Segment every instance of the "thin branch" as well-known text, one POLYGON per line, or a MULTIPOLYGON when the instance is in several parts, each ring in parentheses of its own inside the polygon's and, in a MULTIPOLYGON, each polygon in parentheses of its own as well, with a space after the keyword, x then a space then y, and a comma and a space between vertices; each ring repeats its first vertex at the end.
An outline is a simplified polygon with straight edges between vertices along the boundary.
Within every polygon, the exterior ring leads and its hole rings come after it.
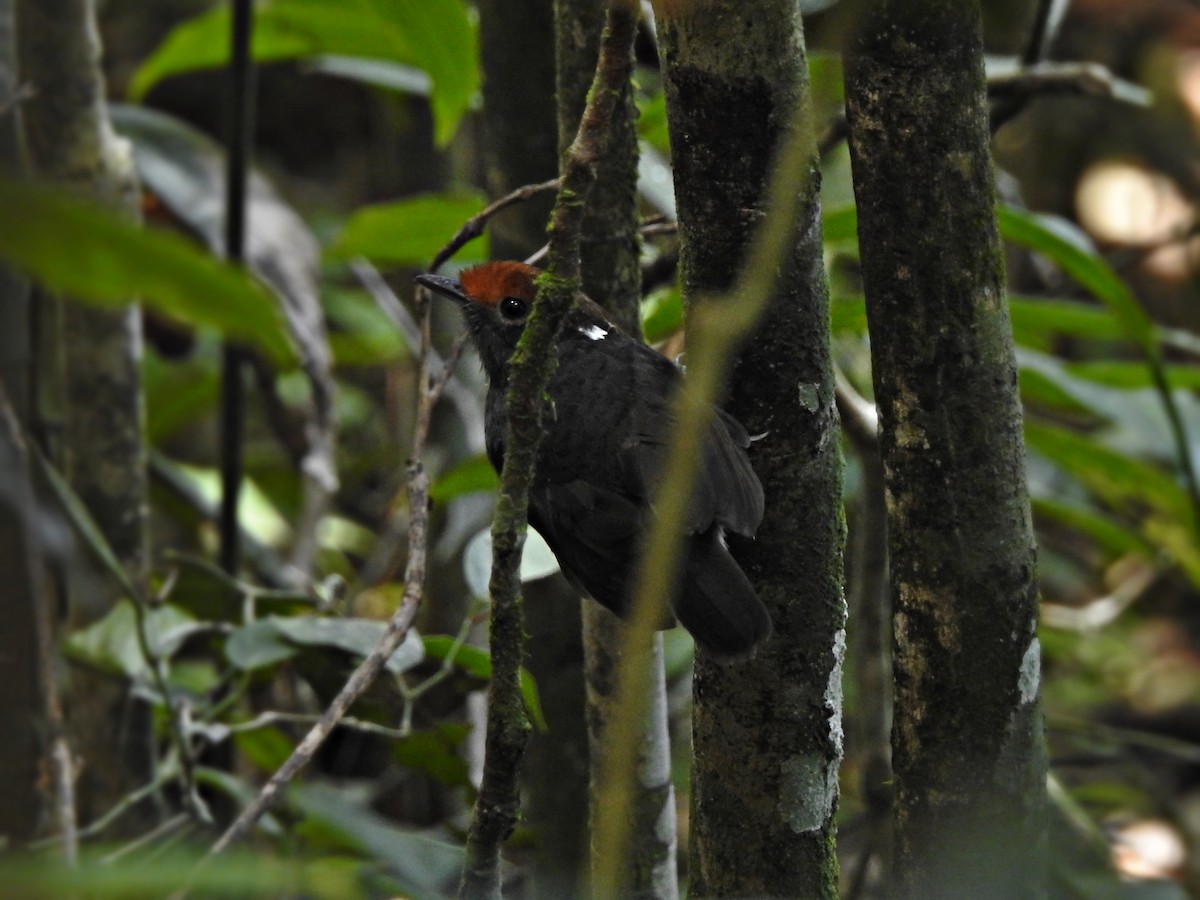
POLYGON ((631 74, 639 4, 634 0, 610 0, 593 85, 575 138, 564 157, 561 187, 551 216, 548 271, 539 278, 534 310, 511 359, 506 407, 508 418, 505 457, 492 533, 493 563, 490 581, 492 673, 490 685, 484 773, 468 834, 460 898, 498 898, 500 894, 500 846, 514 828, 519 801, 517 775, 529 728, 519 683, 523 637, 519 569, 527 522, 528 500, 542 428, 543 397, 555 364, 554 340, 580 289, 580 245, 585 202, 595 181, 595 165, 604 153, 616 103, 631 74))
POLYGON ((488 221, 497 213, 510 206, 527 200, 541 193, 559 188, 561 179, 557 177, 541 183, 522 186, 495 201, 465 223, 451 240, 434 259, 429 271, 435 272, 465 244, 481 235, 488 221))

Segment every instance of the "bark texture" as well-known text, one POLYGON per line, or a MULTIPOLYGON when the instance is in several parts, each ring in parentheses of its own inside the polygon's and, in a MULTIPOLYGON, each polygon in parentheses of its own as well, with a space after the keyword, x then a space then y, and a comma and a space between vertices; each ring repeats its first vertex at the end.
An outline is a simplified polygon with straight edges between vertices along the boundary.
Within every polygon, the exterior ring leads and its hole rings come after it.
POLYGON ((1041 728, 1035 551, 1026 486, 1017 377, 1005 298, 989 144, 978 2, 884 0, 869 6, 847 62, 847 107, 889 515, 896 695, 892 741, 896 796, 896 897, 1038 897, 1045 889, 1043 809, 1046 767, 1041 728))
MULTIPOLYGON (((626 83, 617 101, 610 127, 606 156, 597 164, 597 179, 585 213, 581 245, 581 263, 584 293, 601 304, 627 333, 640 337, 640 278, 637 203, 637 113, 630 83, 626 83)), ((666 717, 666 691, 661 634, 653 637, 649 706, 638 753, 637 792, 632 805, 631 839, 627 859, 621 862, 627 874, 622 897, 670 900, 677 897, 675 796, 670 778, 670 756, 666 717)), ((585 105, 598 53, 605 11, 593 0, 557 0, 555 10, 560 148, 571 142, 585 105)), ((613 713, 624 631, 618 619, 589 598, 583 601, 583 638, 587 692, 587 727, 592 761, 602 758, 613 713)), ((591 792, 592 819, 600 794, 597 767, 593 766, 591 792)), ((605 848, 592 845, 592 858, 598 865, 605 848)))
MULTIPOLYGON (((699 657, 695 673, 690 867, 691 897, 737 896, 831 898, 837 895, 834 817, 842 743, 840 703, 845 611, 842 589, 843 518, 841 511, 841 475, 815 175, 803 195, 796 244, 780 265, 781 276, 762 323, 737 360, 727 407, 758 439, 749 452, 768 498, 766 514, 755 541, 734 543, 735 554, 773 616, 776 633, 749 662, 725 667, 699 657)), ((774 154, 796 111, 808 105, 805 47, 797 6, 784 0, 747 5, 731 0, 699 4, 657 3, 682 246, 684 300, 730 287, 766 205, 765 191, 774 154)), ((818 169, 814 144, 809 167, 818 169)))
MULTIPOLYGON (((143 580, 147 561, 147 491, 140 364, 142 351, 140 313, 135 305, 117 312, 63 303, 61 331, 47 337, 61 348, 62 421, 46 423, 59 435, 67 477, 134 580, 143 580)), ((114 135, 107 117, 94 0, 18 0, 19 51, 22 77, 36 93, 22 108, 31 168, 38 176, 136 216, 139 205, 130 146, 114 135)), ((80 780, 81 819, 103 811, 149 777, 149 718, 143 705, 133 702, 122 687, 91 673, 76 672, 71 701, 71 726, 89 755, 80 780)), ((71 599, 71 623, 79 627, 104 615, 118 594, 95 591, 71 599)))
MULTIPOLYGON (((587 845, 588 745, 584 711, 585 692, 579 597, 560 578, 526 585, 525 609, 527 666, 537 682, 549 733, 532 732, 527 749, 528 763, 523 769, 528 821, 537 836, 530 874, 532 895, 550 900, 571 895, 587 875, 587 845)), ((554 12, 552 0, 486 0, 479 5, 483 69, 483 153, 489 197, 502 196, 521 185, 545 181, 558 173, 558 122, 555 99, 554 12)), ((492 255, 498 258, 525 258, 544 243, 553 194, 545 193, 491 220, 492 255)))

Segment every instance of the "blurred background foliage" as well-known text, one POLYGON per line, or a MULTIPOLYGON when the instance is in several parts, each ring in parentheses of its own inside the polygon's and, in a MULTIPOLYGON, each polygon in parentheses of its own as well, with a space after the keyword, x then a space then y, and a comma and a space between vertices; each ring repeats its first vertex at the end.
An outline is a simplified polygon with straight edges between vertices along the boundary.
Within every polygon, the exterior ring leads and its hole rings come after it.
MULTIPOLYGON (((152 446, 154 577, 151 593, 63 636, 64 659, 123 681, 153 713, 154 781, 83 821, 85 863, 73 873, 54 864, 56 839, 49 830, 30 855, 2 858, 4 896, 163 896, 212 835, 194 816, 176 812, 183 791, 220 820, 238 808, 284 759, 377 636, 399 600, 404 553, 405 473, 417 392, 411 278, 484 202, 477 13, 467 0, 275 0, 260 7, 254 48, 259 70, 250 280, 206 256, 219 244, 227 9, 209 0, 108 0, 100 15, 115 127, 135 141, 149 231, 14 183, 0 184, 0 256, 83 299, 108 303, 138 293, 147 303, 146 408, 152 446), (244 573, 233 581, 214 568, 220 333, 243 339, 263 352, 248 420, 244 573), (338 493, 316 528, 311 572, 288 568, 305 494, 301 468, 318 380, 298 362, 328 355, 338 493), (319 297, 319 322, 302 298, 319 297)), ((1173 896, 1200 888, 1200 499, 1195 474, 1200 423, 1200 233, 1200 7, 1186 0, 1075 0, 1050 57, 1104 64, 1118 80, 1109 95, 1036 95, 996 132, 995 146, 1042 582, 1043 684, 1058 808, 1072 812, 1054 858, 1059 896, 1173 896)), ((429 589, 416 631, 321 753, 317 765, 262 824, 255 846, 206 871, 199 887, 225 896, 439 896, 452 889, 481 760, 479 693, 490 672, 485 644, 487 528, 496 479, 482 454, 481 377, 468 357, 437 414, 426 463, 434 481, 429 589)), ((870 364, 847 148, 831 139, 824 148, 823 208, 837 362, 849 390, 870 398, 870 364)), ((879 800, 862 774, 876 748, 855 743, 856 718, 883 714, 858 680, 864 661, 851 659, 845 688, 848 741, 841 816, 847 891, 879 800)), ((663 100, 649 31, 639 45, 640 183, 646 216, 669 223, 674 212, 663 100)), ((673 230, 651 224, 644 239, 644 336, 672 357, 683 349, 673 230)), ((806 5, 815 110, 832 123, 841 109, 836 2, 806 5)), ((667 642, 682 828, 686 829, 690 640, 674 631, 667 642)), ((78 539, 69 565, 80 580, 120 576, 103 540, 66 492, 59 507, 78 539)), ((985 3, 995 78, 1011 69, 1032 4, 985 3)), ((851 534, 865 523, 863 446, 846 444, 851 534)), ((446 353, 459 327, 453 310, 435 306, 435 344, 446 353)), ((549 551, 531 546, 526 564, 530 581, 558 577, 549 551)), ((487 238, 469 244, 452 266, 487 258, 487 238)), ((526 699, 541 728, 538 685, 527 678, 526 699)), ((515 858, 537 836, 518 831, 515 858)), ((850 559, 850 589, 865 577, 850 559)))

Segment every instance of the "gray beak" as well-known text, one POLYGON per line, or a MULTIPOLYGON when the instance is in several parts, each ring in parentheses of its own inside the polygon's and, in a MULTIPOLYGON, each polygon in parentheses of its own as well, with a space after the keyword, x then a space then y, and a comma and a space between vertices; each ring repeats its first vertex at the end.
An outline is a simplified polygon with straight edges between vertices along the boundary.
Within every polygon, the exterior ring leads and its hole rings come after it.
POLYGON ((429 274, 421 274, 414 277, 415 282, 437 293, 447 297, 461 304, 465 304, 470 302, 458 280, 444 276, 429 274))

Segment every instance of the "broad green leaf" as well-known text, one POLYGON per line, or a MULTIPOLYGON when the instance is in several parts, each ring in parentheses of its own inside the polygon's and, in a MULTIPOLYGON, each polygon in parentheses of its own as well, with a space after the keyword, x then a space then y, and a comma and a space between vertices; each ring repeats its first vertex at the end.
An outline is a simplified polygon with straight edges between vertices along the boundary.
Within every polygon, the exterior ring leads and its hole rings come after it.
MULTIPOLYGON (((187 72, 228 65, 230 42, 230 18, 228 4, 219 4, 209 11, 186 21, 175 27, 162 43, 135 73, 130 82, 129 95, 132 101, 140 101, 152 87, 165 78, 187 72)), ((252 54, 257 62, 268 62, 298 57, 309 51, 309 42, 304 35, 282 29, 260 11, 256 16, 252 40, 252 54)))
POLYGON ((835 295, 830 298, 831 331, 834 335, 849 334, 865 334, 867 330, 867 321, 865 303, 865 298, 861 295, 835 295))
MULTIPOLYGON (((464 223, 482 209, 486 202, 478 195, 424 195, 398 202, 366 207, 352 215, 327 252, 330 259, 343 260, 361 256, 381 265, 402 265, 425 266, 458 231, 464 223)), ((486 237, 481 241, 471 242, 460 253, 458 259, 481 261, 487 257, 486 237)))
POLYGON ((1059 335, 1096 340, 1126 340, 1127 334, 1110 309, 1102 305, 1062 299, 1009 296, 1009 306, 1015 341, 1019 344, 1048 351, 1052 339, 1059 335))
MULTIPOLYGON (((78 866, 68 866, 43 854, 14 855, 5 861, 4 896, 31 898, 84 896, 92 900, 143 900, 166 897, 178 892, 186 874, 191 895, 230 898, 253 898, 301 896, 315 900, 343 900, 360 895, 361 882, 348 877, 335 884, 328 876, 323 882, 315 880, 316 865, 293 857, 281 859, 256 846, 252 851, 233 848, 222 855, 218 864, 198 867, 203 851, 192 844, 186 850, 177 845, 156 847, 161 852, 134 859, 111 860, 112 845, 83 846, 78 866)), ((197 780, 217 787, 215 770, 197 766, 197 780)), ((267 827, 268 814, 259 824, 267 834, 283 834, 279 827, 267 827)), ((254 797, 253 788, 239 805, 254 797)))
POLYGON ((299 651, 297 646, 287 641, 274 626, 273 618, 269 617, 251 622, 237 629, 228 639, 225 644, 225 656, 231 664, 244 671, 251 671, 272 666, 296 655, 299 651))
MULTIPOLYGON (((455 640, 449 636, 434 635, 423 637, 426 656, 433 659, 446 660, 454 650, 453 665, 458 668, 483 680, 490 680, 492 672, 491 656, 486 650, 466 644, 459 645, 455 652, 455 640)), ((534 678, 526 669, 522 668, 520 674, 522 695, 531 720, 538 729, 544 731, 548 728, 540 702, 540 698, 534 678)))
POLYGON ((467 764, 459 748, 471 730, 468 724, 440 724, 427 731, 416 731, 394 743, 392 749, 393 758, 405 767, 427 773, 441 783, 451 787, 471 787, 467 764))
POLYGON ((653 291, 641 302, 640 309, 641 326, 644 338, 648 343, 654 344, 664 340, 683 327, 683 311, 681 294, 677 284, 671 287, 653 291))
POLYGON ((1039 516, 1066 526, 1092 539, 1114 558, 1132 553, 1152 557, 1155 551, 1140 534, 1111 517, 1077 504, 1064 502, 1056 498, 1042 497, 1032 497, 1031 501, 1034 512, 1039 516))
MULTIPOLYGON (((427 73, 435 122, 435 137, 439 145, 447 145, 478 89, 479 70, 476 28, 462 0, 277 0, 257 6, 252 51, 258 62, 333 56, 375 61, 382 66, 397 65, 427 73)), ((219 6, 178 26, 131 79, 130 95, 137 100, 163 78, 193 70, 218 67, 228 64, 230 21, 227 6, 219 6)), ((347 71, 344 62, 338 74, 363 74, 347 71)))
POLYGON ((403 60, 427 71, 433 80, 431 99, 435 122, 435 141, 440 146, 446 146, 453 137, 460 121, 479 89, 479 54, 477 29, 468 13, 463 0, 374 0, 384 18, 393 22, 405 34, 413 54, 411 59, 403 60))
POLYGON ((79 200, 47 186, 0 180, 0 258, 41 282, 47 288, 96 305, 119 308, 137 299, 176 320, 215 329, 231 337, 255 344, 280 365, 295 365, 295 353, 274 297, 246 272, 220 261, 178 235, 145 229, 113 212, 79 200))
MULTIPOLYGON (((258 540, 271 545, 280 546, 287 543, 291 536, 291 525, 264 490, 254 479, 244 478, 239 493, 238 518, 243 527, 258 540)), ((171 466, 177 475, 187 480, 202 497, 215 506, 220 499, 220 474, 217 469, 200 467, 172 461, 171 466)))
POLYGON ((142 373, 146 399, 146 434, 150 444, 157 445, 186 426, 205 420, 205 416, 216 408, 220 391, 220 377, 216 341, 206 342, 202 343, 186 360, 165 360, 149 347, 143 358, 142 373))
POLYGON ((1048 257, 1068 275, 1109 307, 1127 331, 1127 335, 1148 352, 1158 354, 1152 322, 1123 281, 1100 256, 1081 247, 1078 242, 1064 235, 1059 220, 1002 204, 998 211, 1000 230, 1004 238, 1048 257))
MULTIPOLYGON (((65 643, 66 655, 102 670, 119 674, 131 679, 142 680, 150 677, 149 664, 143 654, 138 636, 137 613, 131 600, 120 600, 104 618, 70 635, 65 643)), ((145 611, 145 625, 147 640, 151 653, 158 657, 168 657, 177 650, 186 636, 193 631, 187 627, 194 624, 193 617, 168 603, 145 611)))
POLYGON ((273 773, 284 763, 294 750, 296 742, 281 729, 273 725, 255 729, 235 732, 232 739, 240 752, 244 754, 255 767, 266 773, 273 773))
MULTIPOLYGON (((1153 376, 1145 363, 1123 360, 1090 360, 1064 364, 1064 369, 1076 377, 1110 387, 1131 390, 1142 390, 1155 388, 1153 376)), ((1200 365, 1166 365, 1167 380, 1172 388, 1194 390, 1200 388, 1200 365)))
POLYGON ((363 291, 335 290, 326 293, 322 301, 331 327, 329 342, 337 366, 372 366, 397 361, 409 355, 407 345, 397 329, 372 298, 363 291))
POLYGON ((640 97, 638 101, 639 113, 637 121, 637 132, 640 139, 646 142, 665 158, 670 159, 670 143, 667 122, 665 96, 663 90, 655 90, 652 94, 640 97))
POLYGON ((1054 462, 1064 471, 1072 475, 1105 502, 1120 507, 1146 505, 1176 521, 1185 525, 1191 522, 1191 507, 1185 491, 1173 478, 1154 467, 1106 447, 1093 438, 1056 425, 1030 419, 1025 422, 1025 436, 1029 447, 1054 462))
MULTIPOLYGON (((331 836, 336 836, 352 848, 383 865, 403 884, 408 894, 418 897, 441 897, 446 882, 458 872, 462 864, 462 848, 441 839, 437 832, 423 832, 397 826, 373 810, 365 796, 326 784, 298 784, 288 790, 289 803, 305 815, 305 826, 319 825, 331 836)), ((362 896, 361 890, 343 896, 362 896)))
POLYGON ((852 203, 844 206, 822 210, 822 226, 823 238, 826 243, 834 243, 857 242, 857 209, 852 203))
POLYGON ((454 498, 468 493, 489 492, 496 490, 500 481, 493 468, 485 455, 480 454, 464 461, 440 476, 430 488, 430 498, 436 503, 444 503, 454 498))
MULTIPOLYGON (((306 616, 294 617, 266 616, 240 628, 226 641, 226 655, 235 666, 247 670, 265 667, 294 655, 299 647, 335 648, 362 657, 369 655, 378 643, 387 627, 387 623, 370 619, 306 616)), ((404 672, 421 662, 424 652, 420 637, 412 629, 387 662, 387 668, 396 673, 404 672)))

